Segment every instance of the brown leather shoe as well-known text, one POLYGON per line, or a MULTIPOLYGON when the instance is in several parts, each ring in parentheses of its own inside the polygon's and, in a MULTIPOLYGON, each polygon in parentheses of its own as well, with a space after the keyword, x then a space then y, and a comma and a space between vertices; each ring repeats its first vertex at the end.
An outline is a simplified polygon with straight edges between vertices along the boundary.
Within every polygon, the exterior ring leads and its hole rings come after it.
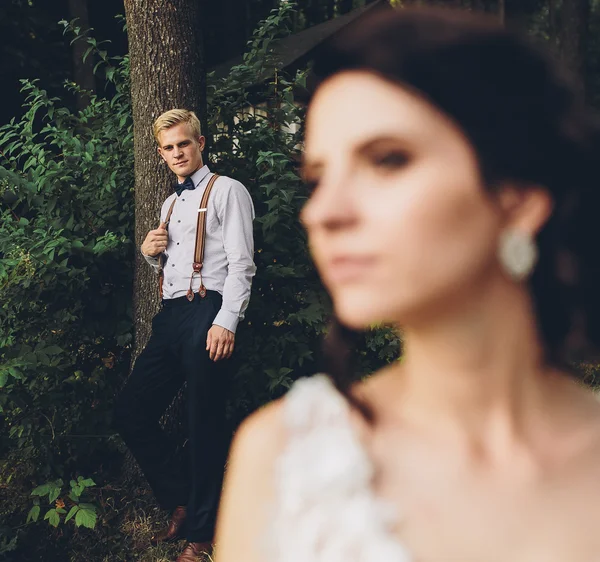
POLYGON ((150 542, 154 546, 162 542, 173 542, 182 538, 183 538, 184 525, 186 517, 186 506, 179 506, 174 509, 167 528, 160 531, 151 537, 150 542))
POLYGON ((213 546, 211 542, 189 542, 178 558, 176 562, 198 562, 207 560, 207 556, 211 555, 213 550, 213 546))

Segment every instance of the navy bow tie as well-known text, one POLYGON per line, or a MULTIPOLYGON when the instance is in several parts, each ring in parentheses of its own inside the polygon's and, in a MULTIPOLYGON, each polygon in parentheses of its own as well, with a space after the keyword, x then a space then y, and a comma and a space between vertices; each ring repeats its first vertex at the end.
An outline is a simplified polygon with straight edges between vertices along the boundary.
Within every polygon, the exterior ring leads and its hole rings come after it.
POLYGON ((174 188, 178 196, 180 196, 183 191, 189 189, 189 190, 193 190, 195 189, 195 185, 191 177, 187 177, 183 183, 176 183, 174 188))

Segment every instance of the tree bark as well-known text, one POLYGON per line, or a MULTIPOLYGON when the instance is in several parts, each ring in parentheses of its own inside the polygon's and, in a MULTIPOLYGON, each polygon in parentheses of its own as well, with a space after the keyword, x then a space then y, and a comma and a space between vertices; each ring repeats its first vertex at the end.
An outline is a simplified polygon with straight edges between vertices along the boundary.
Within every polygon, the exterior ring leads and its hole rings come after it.
POLYGON ((590 8, 590 0, 563 0, 560 18, 560 27, 558 32, 561 55, 565 68, 570 70, 574 83, 584 98, 586 93, 586 67, 587 59, 586 55, 588 34, 588 19, 590 8))
MULTIPOLYGON (((80 39, 74 42, 71 47, 73 74, 73 81, 80 87, 89 92, 94 93, 96 88, 95 77, 93 71, 93 57, 91 53, 84 62, 83 58, 88 46, 85 40, 80 39)), ((68 0, 70 19, 77 19, 76 25, 84 32, 90 29, 88 6, 87 0, 68 0)), ((80 110, 85 108, 89 102, 89 96, 85 94, 77 94, 77 106, 80 110)))
MULTIPOLYGON (((194 0, 124 0, 128 32, 131 74, 131 90, 134 127, 135 211, 135 245, 139 248, 148 231, 158 226, 161 205, 171 191, 170 186, 174 180, 172 173, 160 162, 152 132, 153 121, 164 111, 174 108, 184 108, 194 110, 201 116, 205 115, 205 74, 198 3, 194 0)), ((135 332, 134 361, 145 345, 151 332, 151 321, 159 305, 157 278, 138 250, 136 257, 133 302, 135 332)))

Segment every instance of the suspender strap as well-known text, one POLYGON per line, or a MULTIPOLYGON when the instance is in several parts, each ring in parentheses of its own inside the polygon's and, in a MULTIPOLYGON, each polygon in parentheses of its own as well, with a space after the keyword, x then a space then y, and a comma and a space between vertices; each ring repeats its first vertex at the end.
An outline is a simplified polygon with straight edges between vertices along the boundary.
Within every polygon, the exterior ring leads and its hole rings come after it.
POLYGON ((173 202, 172 202, 167 214, 165 221, 166 226, 167 224, 167 228, 176 202, 177 200, 177 198, 174 198, 173 202))
POLYGON ((198 263, 201 269, 203 263, 205 247, 206 225, 207 206, 210 194, 216 181, 219 176, 215 173, 211 178, 205 190, 198 210, 197 229, 196 241, 194 255, 194 271, 198 263))
MULTIPOLYGON (((159 256, 159 269, 158 273, 159 279, 159 296, 162 301, 163 295, 163 284, 164 274, 163 270, 164 264, 164 255, 161 253, 159 256)), ((174 207, 177 198, 175 198, 171 204, 166 217, 165 222, 167 229, 174 207)))
POLYGON ((203 263, 205 247, 206 229, 206 219, 208 202, 211 192, 216 181, 219 176, 214 173, 206 187, 198 211, 196 239, 194 254, 193 270, 190 279, 190 285, 186 296, 190 302, 195 297, 192 288, 194 277, 197 273, 200 277, 200 285, 199 294, 203 299, 206 295, 206 289, 203 284, 201 273, 203 263))
MULTIPOLYGON (((193 270, 190 280, 190 285, 188 290, 186 296, 189 301, 193 301, 194 295, 192 288, 193 281, 196 274, 200 275, 200 285, 199 294, 203 299, 206 295, 207 291, 202 282, 201 271, 204 257, 206 230, 206 219, 208 202, 210 194, 216 181, 219 176, 214 173, 206 187, 198 211, 195 249, 194 254, 193 270)), ((160 298, 163 299, 163 284, 164 274, 163 270, 164 262, 164 256, 162 253, 159 258, 159 290, 160 298)), ((172 203, 168 211, 165 222, 168 226, 177 197, 172 203)))

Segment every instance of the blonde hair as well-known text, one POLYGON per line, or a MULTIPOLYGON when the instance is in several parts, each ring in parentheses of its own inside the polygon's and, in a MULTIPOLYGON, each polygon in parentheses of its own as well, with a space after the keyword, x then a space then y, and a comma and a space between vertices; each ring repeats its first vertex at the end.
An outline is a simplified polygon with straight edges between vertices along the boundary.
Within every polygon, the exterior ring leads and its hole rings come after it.
POLYGON ((184 109, 172 109, 161 114, 155 121, 153 125, 153 133, 156 141, 159 142, 159 135, 162 131, 170 128, 180 123, 186 123, 190 126, 192 133, 196 138, 201 136, 201 127, 199 119, 194 112, 184 109))

